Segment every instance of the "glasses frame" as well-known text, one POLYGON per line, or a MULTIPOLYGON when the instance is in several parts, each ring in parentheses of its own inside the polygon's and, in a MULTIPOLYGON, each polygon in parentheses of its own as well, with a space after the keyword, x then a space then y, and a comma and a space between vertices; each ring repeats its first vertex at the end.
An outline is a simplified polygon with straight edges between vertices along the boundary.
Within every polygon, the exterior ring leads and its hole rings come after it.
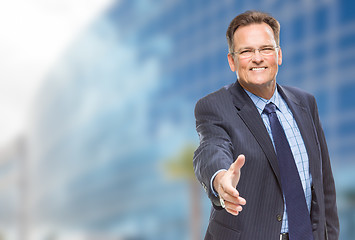
POLYGON ((266 48, 272 48, 273 50, 274 51, 280 48, 280 46, 264 46, 257 49, 252 48, 250 49, 243 49, 239 51, 233 52, 232 52, 229 54, 235 55, 235 54, 239 56, 239 57, 243 59, 247 59, 251 58, 255 56, 255 52, 258 51, 260 55, 265 56, 270 56, 275 53, 274 52, 270 54, 266 54, 261 51, 262 50, 266 48), (250 50, 251 56, 245 56, 241 55, 242 52, 247 50, 250 50))

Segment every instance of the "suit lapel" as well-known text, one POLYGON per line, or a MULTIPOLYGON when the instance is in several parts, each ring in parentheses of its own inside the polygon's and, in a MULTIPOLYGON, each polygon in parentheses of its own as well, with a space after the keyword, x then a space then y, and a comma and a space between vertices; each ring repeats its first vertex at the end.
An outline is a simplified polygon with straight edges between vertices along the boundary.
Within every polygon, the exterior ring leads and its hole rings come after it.
MULTIPOLYGON (((272 168, 281 188, 278 164, 273 145, 258 111, 252 101, 237 81, 231 86, 230 91, 233 96, 233 102, 236 108, 238 114, 255 138, 264 152, 272 168)), ((316 160, 319 156, 319 152, 314 149, 318 149, 315 131, 311 116, 306 107, 302 106, 298 98, 291 92, 281 86, 277 85, 279 92, 292 112, 299 129, 305 145, 309 159, 310 172, 315 178, 318 171, 315 171, 316 160)))
POLYGON ((309 166, 311 175, 315 177, 316 172, 315 169, 315 165, 316 161, 313 161, 319 157, 317 153, 319 152, 315 150, 318 149, 314 127, 311 116, 307 108, 301 105, 299 100, 291 92, 284 88, 278 85, 279 94, 280 93, 285 101, 292 112, 297 124, 304 142, 307 152, 309 160, 309 166))
POLYGON ((264 152, 272 168, 281 188, 280 180, 279 171, 277 160, 273 145, 269 136, 267 132, 266 128, 258 111, 254 104, 247 94, 237 81, 230 89, 233 99, 234 104, 237 110, 237 113, 243 121, 255 138, 264 152))

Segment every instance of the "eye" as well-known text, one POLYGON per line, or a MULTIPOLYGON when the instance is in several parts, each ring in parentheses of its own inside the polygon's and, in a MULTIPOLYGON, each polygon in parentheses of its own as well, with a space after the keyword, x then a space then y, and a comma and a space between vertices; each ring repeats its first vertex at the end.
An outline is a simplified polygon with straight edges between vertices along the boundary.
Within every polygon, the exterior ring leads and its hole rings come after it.
POLYGON ((247 55, 253 52, 251 49, 244 49, 246 50, 241 50, 240 53, 242 55, 247 55))
POLYGON ((260 51, 260 52, 268 54, 268 53, 272 53, 274 49, 275 48, 269 47, 263 47, 265 48, 261 48, 260 51))

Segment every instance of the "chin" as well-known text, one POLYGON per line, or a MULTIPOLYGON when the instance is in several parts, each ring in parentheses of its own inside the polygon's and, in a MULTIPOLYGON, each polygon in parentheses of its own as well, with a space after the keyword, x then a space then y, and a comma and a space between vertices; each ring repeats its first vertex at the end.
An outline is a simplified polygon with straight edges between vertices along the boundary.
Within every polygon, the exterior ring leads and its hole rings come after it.
POLYGON ((264 79, 259 79, 261 80, 256 80, 251 82, 251 84, 261 86, 265 86, 269 85, 273 83, 273 81, 268 81, 264 79))

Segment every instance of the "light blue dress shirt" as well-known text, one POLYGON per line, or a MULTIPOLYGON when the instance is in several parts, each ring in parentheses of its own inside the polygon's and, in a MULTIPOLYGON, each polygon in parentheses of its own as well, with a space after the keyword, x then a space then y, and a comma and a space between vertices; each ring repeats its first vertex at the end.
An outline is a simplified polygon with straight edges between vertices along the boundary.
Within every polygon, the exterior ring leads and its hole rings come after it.
MULTIPOLYGON (((292 113, 284 100, 281 96, 276 89, 273 95, 270 100, 267 100, 257 96, 245 90, 257 108, 260 114, 271 139, 274 144, 271 130, 269 120, 267 116, 263 111, 266 105, 271 102, 275 104, 277 108, 277 115, 280 122, 284 130, 290 146, 300 177, 305 196, 308 209, 310 211, 312 193, 311 192, 311 188, 312 178, 309 171, 309 161, 305 146, 303 140, 296 122, 294 118, 292 113)), ((288 222, 286 210, 286 204, 284 208, 283 220, 282 224, 281 233, 288 232, 288 222)))

